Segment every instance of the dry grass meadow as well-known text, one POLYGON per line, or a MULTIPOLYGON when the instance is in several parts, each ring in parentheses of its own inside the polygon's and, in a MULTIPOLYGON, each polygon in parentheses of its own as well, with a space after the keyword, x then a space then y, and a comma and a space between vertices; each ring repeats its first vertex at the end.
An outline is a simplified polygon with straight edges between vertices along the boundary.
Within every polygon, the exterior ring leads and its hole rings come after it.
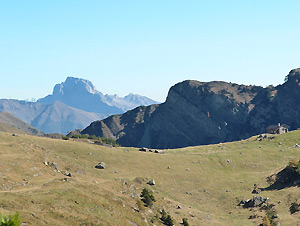
MULTIPOLYGON (((300 130, 277 136, 273 140, 256 141, 256 137, 241 141, 214 145, 191 147, 181 149, 165 150, 166 154, 159 154, 148 152, 141 152, 134 148, 111 148, 74 140, 58 140, 21 134, 14 136, 10 133, 0 133, 0 212, 4 214, 19 212, 21 218, 25 225, 51 225, 55 226, 72 225, 110 225, 114 226, 137 225, 161 225, 159 210, 163 208, 175 219, 175 225, 180 225, 182 218, 187 218, 190 225, 215 225, 219 226, 238 225, 260 225, 264 212, 256 208, 248 209, 237 206, 240 200, 252 198, 253 184, 257 184, 261 187, 267 187, 266 177, 280 171, 293 159, 300 160, 300 148, 293 147, 296 143, 300 143, 300 130), (137 204, 141 191, 144 187, 153 191, 156 201, 151 209, 137 204), (57 163, 59 172, 43 163, 44 162, 57 163), (106 169, 97 169, 93 167, 99 162, 105 162, 106 169), (146 183, 151 179, 155 179, 156 185, 151 186, 146 183), (71 173, 72 177, 63 176, 63 171, 71 173), (259 217, 251 220, 248 217, 255 214, 259 217)), ((279 216, 281 225, 300 225, 300 213, 290 214, 289 209, 290 205, 293 201, 300 200, 300 187, 291 187, 280 190, 262 191, 261 196, 270 198, 270 202, 274 204, 279 216)))

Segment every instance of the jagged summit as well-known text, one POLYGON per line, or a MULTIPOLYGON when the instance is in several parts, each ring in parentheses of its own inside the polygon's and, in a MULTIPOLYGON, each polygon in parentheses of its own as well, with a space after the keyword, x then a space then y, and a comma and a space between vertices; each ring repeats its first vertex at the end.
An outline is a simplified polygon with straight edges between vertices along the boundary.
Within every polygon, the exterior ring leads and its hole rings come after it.
POLYGON ((287 76, 286 75, 285 81, 291 83, 289 82, 295 83, 300 86, 300 68, 295 69, 291 70, 287 76))
POLYGON ((47 96, 38 100, 38 102, 42 103, 51 104, 56 101, 60 101, 65 104, 78 109, 86 111, 91 112, 99 113, 108 116, 112 114, 118 114, 134 108, 140 105, 148 105, 157 103, 157 102, 143 96, 131 94, 123 98, 116 95, 105 95, 98 91, 94 85, 88 80, 80 78, 71 77, 69 76, 66 81, 55 85, 52 95, 47 96))
POLYGON ((81 91, 85 91, 92 94, 95 94, 99 92, 93 84, 88 80, 80 78, 71 77, 67 77, 65 82, 55 85, 53 92, 53 96, 54 95, 64 94, 64 92, 69 91, 73 92, 74 87, 76 87, 76 89, 81 91))

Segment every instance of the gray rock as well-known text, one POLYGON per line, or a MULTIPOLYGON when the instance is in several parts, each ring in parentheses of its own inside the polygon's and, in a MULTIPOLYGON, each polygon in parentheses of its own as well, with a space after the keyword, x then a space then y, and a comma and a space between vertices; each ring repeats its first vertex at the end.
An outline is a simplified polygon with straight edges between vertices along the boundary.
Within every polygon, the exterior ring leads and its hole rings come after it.
POLYGON ((165 152, 161 150, 155 150, 154 153, 163 154, 165 154, 165 152))
POLYGON ((255 197, 254 197, 251 199, 246 200, 246 201, 242 200, 239 205, 243 205, 244 208, 247 208, 261 206, 263 204, 268 202, 269 198, 265 198, 265 199, 261 196, 257 196, 255 197), (243 203, 241 202, 243 201, 243 203))
POLYGON ((146 148, 140 148, 139 151, 144 152, 148 152, 148 149, 146 148))
POLYGON ((156 184, 154 179, 153 179, 149 181, 148 184, 152 186, 156 184))
POLYGON ((106 164, 103 162, 98 163, 95 167, 95 168, 100 169, 105 169, 106 168, 106 164))

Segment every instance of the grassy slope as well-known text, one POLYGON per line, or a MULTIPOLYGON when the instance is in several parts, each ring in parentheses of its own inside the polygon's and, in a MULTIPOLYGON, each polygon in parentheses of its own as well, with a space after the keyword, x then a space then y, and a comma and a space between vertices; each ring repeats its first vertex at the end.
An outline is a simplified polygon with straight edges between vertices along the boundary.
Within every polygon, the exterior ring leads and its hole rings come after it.
MULTIPOLYGON (((300 159, 300 149, 292 148, 296 143, 300 143, 300 130, 287 134, 276 136, 275 140, 258 142, 253 138, 243 141, 223 144, 167 150, 165 155, 141 152, 133 148, 109 148, 81 142, 67 141, 24 135, 14 137, 7 133, 0 133, 0 212, 5 213, 19 211, 22 220, 30 225, 132 225, 129 221, 133 222, 139 225, 162 225, 154 216, 162 206, 174 217, 178 226, 184 216, 188 218, 190 225, 257 225, 261 222, 261 218, 254 220, 246 219, 252 214, 249 209, 237 208, 238 200, 252 198, 251 191, 255 183, 262 187, 267 187, 266 177, 281 170, 293 158, 300 159), (153 189, 157 201, 153 210, 148 208, 140 213, 136 211, 136 199, 131 196, 135 193, 139 194, 144 186, 153 189), (72 176, 67 182, 62 180, 66 177, 43 164, 44 161, 55 162, 59 164, 59 169, 71 172, 72 176), (93 168, 100 161, 106 162, 107 168, 103 170, 93 168), (151 179, 155 179, 156 185, 151 187, 145 183, 151 179), (179 204, 183 209, 176 209, 179 204), (151 218, 155 224, 150 222, 151 218)), ((270 202, 275 204, 281 220, 281 225, 296 225, 300 218, 299 214, 290 215, 289 210, 290 203, 300 197, 299 188, 294 187, 276 191, 262 191, 261 196, 270 198, 270 202)), ((255 210, 257 214, 262 214, 255 210)))

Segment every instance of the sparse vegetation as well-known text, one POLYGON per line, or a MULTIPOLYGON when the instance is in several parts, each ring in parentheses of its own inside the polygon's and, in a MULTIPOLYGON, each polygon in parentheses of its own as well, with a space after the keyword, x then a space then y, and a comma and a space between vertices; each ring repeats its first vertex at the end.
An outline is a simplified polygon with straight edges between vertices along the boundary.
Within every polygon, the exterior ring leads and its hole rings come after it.
POLYGON ((66 136, 65 140, 69 138, 78 139, 90 139, 94 141, 94 143, 98 144, 102 144, 102 143, 114 146, 115 147, 119 147, 119 146, 116 142, 116 140, 110 138, 98 137, 95 135, 79 134, 72 134, 67 136, 66 136))
POLYGON ((69 140, 69 137, 67 136, 63 136, 62 139, 65 140, 69 140))
POLYGON ((267 217, 269 221, 271 226, 275 226, 278 224, 275 222, 278 217, 277 216, 277 212, 273 207, 275 206, 271 205, 268 204, 266 207, 266 217, 267 217))
POLYGON ((252 197, 251 191, 254 184, 258 184, 261 189, 261 196, 269 198, 270 202, 274 203, 280 217, 280 225, 297 225, 299 218, 299 214, 291 214, 290 207, 292 202, 299 203, 299 187, 295 185, 274 190, 262 189, 267 187, 266 176, 276 174, 291 161, 291 157, 300 160, 300 148, 293 148, 296 143, 300 143, 300 130, 277 136, 272 140, 255 141, 256 137, 238 142, 166 150, 166 155, 157 155, 139 152, 137 148, 110 148, 99 145, 93 145, 86 142, 68 142, 58 139, 52 139, 19 134, 16 138, 10 133, 0 133, 0 152, 1 156, 0 173, 0 202, 2 211, 18 211, 22 217, 22 222, 29 222, 33 225, 43 225, 45 221, 49 225, 63 226, 76 225, 130 225, 129 221, 141 226, 147 226, 153 221, 155 225, 159 226, 166 222, 159 219, 162 215, 156 211, 161 208, 165 209, 164 221, 169 214, 176 226, 183 222, 183 218, 188 217, 188 225, 196 225, 241 226, 258 225, 262 223, 262 218, 267 216, 266 209, 236 207, 238 201, 252 197), (144 186, 156 199, 151 208, 146 207, 140 196, 144 186), (53 168, 44 166, 44 162, 58 163, 58 169, 70 172, 73 177, 67 179, 62 173, 56 172, 53 168), (106 170, 100 171, 93 167, 100 161, 105 162, 108 166, 106 170), (154 177, 157 186, 146 185, 148 181, 154 177), (155 193, 151 193, 151 189, 155 189, 155 193), (248 219, 250 214, 255 217, 248 219), (178 205, 184 208, 177 209, 178 205))

